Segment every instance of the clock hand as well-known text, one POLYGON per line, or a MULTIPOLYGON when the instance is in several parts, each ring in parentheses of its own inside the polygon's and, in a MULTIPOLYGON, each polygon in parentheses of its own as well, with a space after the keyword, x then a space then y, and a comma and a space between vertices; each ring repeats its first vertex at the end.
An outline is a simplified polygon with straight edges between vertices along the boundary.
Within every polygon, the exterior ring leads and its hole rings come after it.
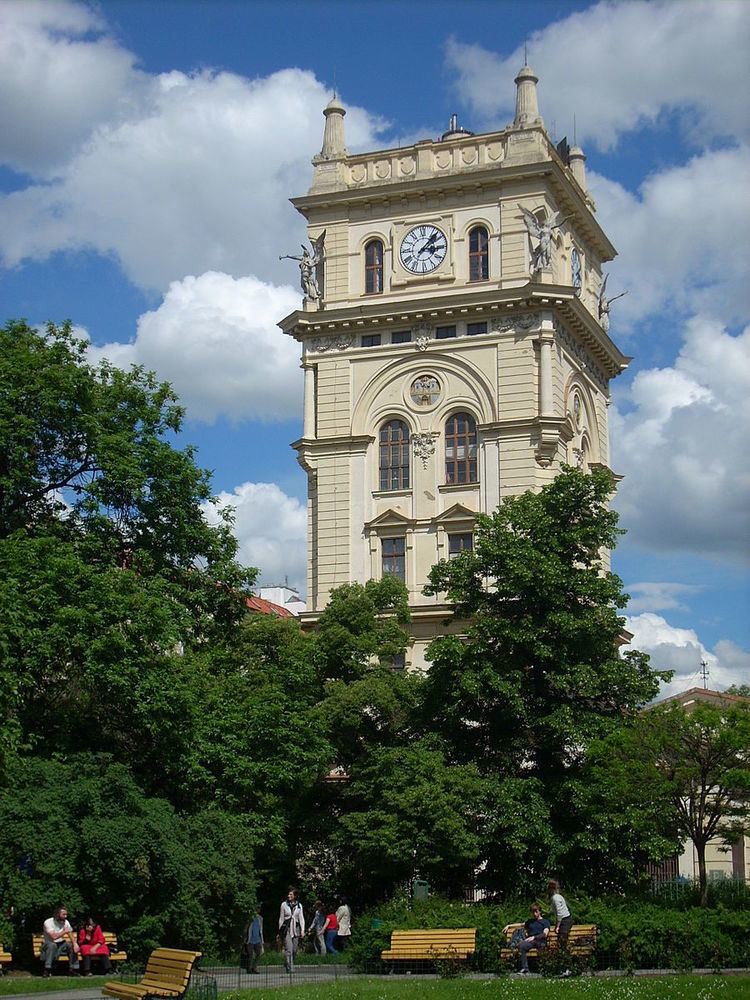
POLYGON ((430 251, 434 248, 434 246, 437 236, 433 236, 430 240, 419 252, 420 255, 430 251))

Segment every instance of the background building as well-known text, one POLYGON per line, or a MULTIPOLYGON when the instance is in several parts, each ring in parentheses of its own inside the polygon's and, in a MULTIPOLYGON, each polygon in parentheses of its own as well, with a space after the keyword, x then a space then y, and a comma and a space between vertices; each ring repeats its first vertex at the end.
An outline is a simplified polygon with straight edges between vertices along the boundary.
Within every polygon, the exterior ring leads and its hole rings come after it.
POLYGON ((307 220, 312 249, 300 262, 305 305, 279 324, 300 342, 305 379, 304 432, 294 446, 308 477, 308 609, 302 620, 314 623, 334 586, 393 573, 406 583, 412 610, 413 642, 406 665, 423 667, 425 647, 436 634, 456 628, 450 606, 422 593, 431 565, 472 546, 475 514, 492 511, 505 496, 544 486, 565 462, 583 467, 609 462, 607 414, 610 382, 629 362, 610 340, 602 267, 616 252, 596 220, 594 203, 586 191, 585 158, 581 148, 553 145, 537 110, 536 77, 526 65, 517 76, 515 121, 503 131, 477 136, 459 127, 454 117, 442 139, 360 155, 349 155, 345 147, 343 107, 334 99, 326 106, 324 139, 308 194, 292 202, 307 220))

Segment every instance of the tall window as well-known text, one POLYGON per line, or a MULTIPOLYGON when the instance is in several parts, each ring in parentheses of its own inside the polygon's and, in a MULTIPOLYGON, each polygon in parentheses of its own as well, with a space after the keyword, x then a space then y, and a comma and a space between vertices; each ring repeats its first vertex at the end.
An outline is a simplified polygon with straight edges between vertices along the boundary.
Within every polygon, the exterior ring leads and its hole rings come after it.
POLYGON ((405 537, 386 538, 382 538, 382 572, 384 576, 388 574, 394 576, 401 581, 405 583, 405 537))
POLYGON ((379 455, 380 485, 380 490, 397 490, 409 488, 409 428, 405 422, 394 419, 384 424, 380 431, 380 451, 379 455))
POLYGON ((446 484, 474 483, 478 481, 477 456, 477 435, 476 422, 469 413, 456 413, 446 421, 445 432, 446 484))
POLYGON ((365 290, 367 294, 382 293, 383 289, 383 242, 377 238, 368 242, 365 247, 365 290))
POLYGON ((489 276, 489 264, 488 233, 486 228, 482 226, 476 226, 469 232, 469 276, 471 281, 487 280, 489 276))

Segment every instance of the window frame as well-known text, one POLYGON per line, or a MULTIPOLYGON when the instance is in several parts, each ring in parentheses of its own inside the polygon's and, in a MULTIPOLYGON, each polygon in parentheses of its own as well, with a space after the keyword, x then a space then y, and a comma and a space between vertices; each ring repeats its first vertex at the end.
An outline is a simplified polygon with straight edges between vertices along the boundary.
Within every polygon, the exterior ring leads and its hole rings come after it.
POLYGON ((483 320, 482 321, 468 322, 466 324, 466 336, 474 336, 485 335, 488 331, 488 325, 487 321, 483 320), (484 327, 480 330, 471 330, 472 327, 484 327))
POLYGON ((455 558, 463 553, 467 551, 473 552, 473 540, 474 536, 473 531, 447 531, 448 545, 448 560, 455 558), (464 539, 468 538, 471 543, 467 546, 463 544, 452 552, 451 539, 464 539))
POLYGON ((468 237, 469 253, 469 282, 476 282, 489 280, 489 231, 486 225, 476 223, 469 231, 468 237), (480 239, 480 234, 484 235, 484 244, 482 245, 480 239), (477 246, 474 248, 475 238, 477 246), (479 274, 474 274, 476 269, 479 274))
POLYGON ((406 552, 407 548, 405 535, 386 535, 381 537, 381 578, 385 578, 386 574, 392 576, 406 584, 406 552), (386 563, 390 560, 397 560, 402 572, 394 572, 390 569, 386 569, 386 563), (393 548, 395 551, 387 551, 387 548, 393 548))
POLYGON ((452 339, 458 337, 457 327, 454 323, 451 325, 439 326, 435 328, 435 340, 452 339))
POLYGON ((368 348, 382 346, 382 335, 378 333, 376 334, 362 334, 360 343, 362 348, 368 348))
POLYGON ((397 492, 411 489, 411 430, 409 424, 399 417, 393 417, 381 423, 378 434, 378 474, 379 492, 397 492), (397 424, 401 435, 395 438, 393 433, 397 424), (384 452, 387 459, 384 463, 384 452))
POLYGON ((467 411, 456 411, 448 416, 444 423, 444 438, 445 442, 444 463, 445 486, 470 486, 479 483, 479 455, 477 421, 473 414, 467 411), (460 432, 458 422, 462 417, 466 424, 466 429, 460 432), (458 452, 463 447, 464 457, 459 459, 458 452), (465 471, 466 478, 460 479, 461 469, 465 471), (449 457, 449 451, 453 452, 453 457, 449 457))
POLYGON ((370 295, 382 294, 384 290, 384 262, 385 248, 384 241, 378 237, 373 237, 366 242, 364 248, 365 275, 365 294, 370 295), (377 254, 373 263, 370 259, 371 251, 375 251, 375 247, 379 247, 379 259, 377 254))

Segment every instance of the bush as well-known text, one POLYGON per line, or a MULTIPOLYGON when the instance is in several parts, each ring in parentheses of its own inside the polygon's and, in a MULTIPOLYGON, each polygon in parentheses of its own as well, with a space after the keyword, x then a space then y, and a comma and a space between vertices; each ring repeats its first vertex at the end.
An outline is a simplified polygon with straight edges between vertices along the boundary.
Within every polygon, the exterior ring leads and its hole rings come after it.
MULTIPOLYGON (((671 968, 681 970, 693 968, 746 967, 750 964, 750 911, 730 909, 721 904, 712 910, 698 907, 671 909, 651 902, 619 899, 591 899, 567 895, 575 923, 593 923, 599 927, 598 943, 592 959, 594 968, 671 968)), ((477 927, 477 952, 468 967, 490 972, 499 971, 499 948, 502 942, 502 928, 507 924, 523 920, 528 912, 528 901, 505 901, 501 903, 469 905, 433 897, 423 902, 403 898, 394 900, 362 915, 357 923, 349 955, 352 965, 361 970, 379 962, 380 952, 388 947, 391 931, 397 929, 477 927), (373 928, 370 923, 376 919, 383 923, 373 928)), ((551 956, 544 961, 550 970, 556 968, 551 956)))

